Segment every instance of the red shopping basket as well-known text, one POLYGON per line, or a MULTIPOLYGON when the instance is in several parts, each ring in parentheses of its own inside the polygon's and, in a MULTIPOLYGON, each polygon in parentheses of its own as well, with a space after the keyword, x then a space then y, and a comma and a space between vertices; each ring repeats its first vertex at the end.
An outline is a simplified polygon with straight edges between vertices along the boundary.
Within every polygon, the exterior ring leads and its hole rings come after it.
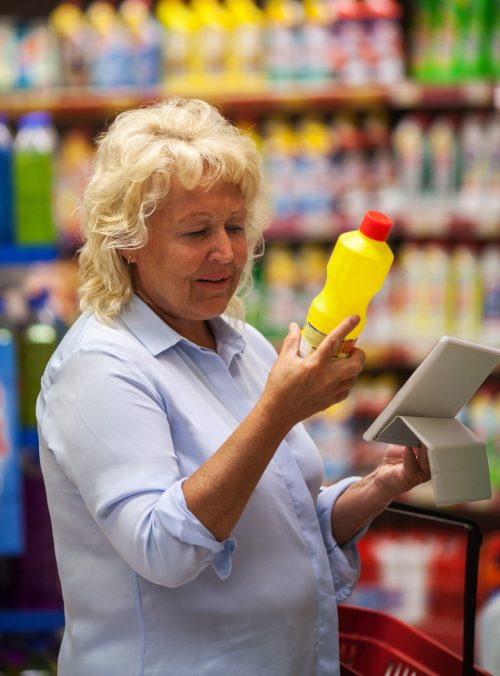
POLYGON ((488 676, 488 672, 474 665, 474 646, 477 576, 480 549, 482 538, 481 531, 475 523, 467 519, 393 501, 388 510, 465 528, 467 540, 464 593, 463 656, 455 653, 421 631, 386 613, 345 604, 338 605, 341 672, 342 676, 354 675, 365 676, 488 676))

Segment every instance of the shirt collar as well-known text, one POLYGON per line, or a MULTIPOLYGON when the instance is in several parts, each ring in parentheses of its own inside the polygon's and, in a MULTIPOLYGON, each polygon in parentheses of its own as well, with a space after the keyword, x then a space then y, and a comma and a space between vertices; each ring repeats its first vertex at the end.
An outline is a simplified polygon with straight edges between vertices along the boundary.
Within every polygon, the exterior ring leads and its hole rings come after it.
MULTIPOLYGON (((182 342, 200 351, 204 349, 183 337, 167 324, 143 301, 134 293, 121 312, 120 319, 144 346, 155 356, 182 342)), ((228 365, 233 356, 244 351, 246 343, 242 335, 225 320, 220 316, 208 321, 217 341, 217 352, 228 365)))

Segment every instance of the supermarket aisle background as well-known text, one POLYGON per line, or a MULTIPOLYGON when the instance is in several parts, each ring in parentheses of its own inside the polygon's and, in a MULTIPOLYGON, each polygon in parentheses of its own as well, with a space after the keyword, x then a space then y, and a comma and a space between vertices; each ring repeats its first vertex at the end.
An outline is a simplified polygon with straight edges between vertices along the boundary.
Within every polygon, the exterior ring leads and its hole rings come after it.
MULTIPOLYGON (((255 272, 255 288, 248 302, 248 318, 278 345, 290 320, 302 322, 311 299, 323 284, 326 261, 338 233, 356 227, 365 209, 380 209, 396 220, 390 242, 397 260, 383 291, 375 298, 360 345, 368 352, 367 367, 350 399, 307 422, 323 455, 328 482, 351 473, 365 473, 378 463, 382 446, 361 441, 362 433, 435 341, 445 333, 500 346, 500 158, 499 76, 500 14, 489 0, 258 0, 160 0, 152 5, 136 0, 108 3, 63 4, 49 1, 17 4, 0 0, 0 404, 0 669, 11 675, 29 667, 53 670, 61 618, 61 602, 37 457, 34 406, 41 374, 48 357, 76 315, 78 216, 76 208, 89 173, 95 135, 121 110, 172 94, 200 96, 214 102, 252 135, 262 151, 274 218, 267 235, 267 252, 255 272), (25 148, 28 136, 42 149, 36 158, 25 148)), ((377 522, 362 543, 363 573, 352 602, 386 610, 422 627, 452 647, 460 647, 463 561, 463 539, 448 531, 401 527, 386 517, 377 522)), ((496 370, 462 413, 463 420, 487 442, 494 496, 491 500, 452 508, 477 520, 484 534, 478 602, 480 609, 500 583, 500 374, 496 370)), ((411 499, 432 506, 429 488, 421 489, 411 499)))

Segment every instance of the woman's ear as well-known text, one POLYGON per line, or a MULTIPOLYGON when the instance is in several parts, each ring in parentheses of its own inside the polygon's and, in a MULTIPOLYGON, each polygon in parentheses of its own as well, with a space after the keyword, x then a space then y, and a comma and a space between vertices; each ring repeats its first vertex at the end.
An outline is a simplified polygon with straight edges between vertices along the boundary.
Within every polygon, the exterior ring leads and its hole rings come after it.
POLYGON ((136 261, 134 257, 133 251, 130 249, 120 249, 119 252, 122 257, 128 265, 134 264, 136 261))

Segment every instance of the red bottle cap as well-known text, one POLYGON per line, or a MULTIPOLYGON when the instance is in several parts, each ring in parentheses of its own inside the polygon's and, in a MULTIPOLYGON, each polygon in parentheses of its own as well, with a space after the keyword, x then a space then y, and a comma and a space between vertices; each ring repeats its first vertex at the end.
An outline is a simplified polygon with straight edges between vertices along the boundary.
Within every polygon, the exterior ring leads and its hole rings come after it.
POLYGON ((386 215, 380 212, 374 211, 367 211, 365 214, 359 227, 360 232, 369 238, 380 241, 385 241, 392 226, 392 220, 386 215))

